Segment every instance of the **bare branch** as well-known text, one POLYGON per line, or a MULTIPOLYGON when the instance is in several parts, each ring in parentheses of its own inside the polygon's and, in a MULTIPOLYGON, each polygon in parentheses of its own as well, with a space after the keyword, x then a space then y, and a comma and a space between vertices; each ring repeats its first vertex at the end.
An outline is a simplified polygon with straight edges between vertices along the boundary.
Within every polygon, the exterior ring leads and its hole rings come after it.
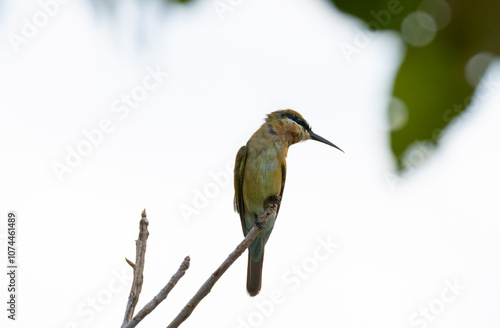
POLYGON ((131 289, 128 300, 125 313, 124 320, 121 327, 124 327, 132 318, 142 289, 143 279, 143 274, 145 262, 145 256, 147 241, 149 234, 148 228, 149 222, 146 216, 145 208, 141 215, 139 235, 138 239, 136 241, 136 259, 134 269, 134 276, 131 289))
MULTIPOLYGON (((261 231, 262 230, 255 225, 250 231, 245 238, 208 279, 172 322, 166 328, 176 328, 189 317, 195 308, 199 303, 211 290, 214 285, 225 272, 234 262, 249 246, 261 231)), ((269 217, 276 211, 277 205, 277 201, 271 201, 266 210, 259 218, 258 221, 261 225, 266 226, 269 217)))
POLYGON ((134 318, 121 328, 133 328, 146 316, 151 312, 167 297, 169 293, 180 279, 184 275, 190 264, 190 259, 188 255, 184 260, 177 272, 172 276, 170 280, 164 288, 148 303, 142 308, 134 318))

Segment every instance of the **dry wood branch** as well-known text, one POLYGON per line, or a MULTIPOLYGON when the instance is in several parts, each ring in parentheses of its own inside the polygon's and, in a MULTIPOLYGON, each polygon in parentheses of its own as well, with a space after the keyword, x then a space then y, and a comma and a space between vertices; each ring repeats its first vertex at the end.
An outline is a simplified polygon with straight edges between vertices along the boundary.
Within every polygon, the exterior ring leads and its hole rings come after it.
POLYGON ((172 276, 170 280, 164 288, 148 303, 142 308, 134 318, 121 328, 131 328, 135 327, 141 320, 151 312, 167 297, 169 293, 180 279, 184 275, 190 264, 190 259, 188 255, 184 260, 177 272, 172 276))
POLYGON ((133 268, 131 269, 135 269, 135 264, 131 261, 129 259, 125 258, 126 262, 133 268))
POLYGON ((144 209, 141 216, 139 231, 139 236, 136 242, 136 257, 134 269, 134 276, 131 289, 128 300, 122 327, 125 327, 128 322, 132 319, 142 288, 143 280, 143 274, 145 262, 145 256, 147 241, 149 234, 148 227, 149 223, 146 216, 146 212, 144 209))
MULTIPOLYGON (((261 231, 262 230, 255 225, 250 231, 245 238, 208 279, 172 322, 166 328, 176 328, 189 317, 195 308, 199 303, 211 290, 214 285, 225 272, 234 262, 249 246, 261 231)), ((258 222, 265 226, 267 223, 269 217, 276 211, 277 205, 277 201, 271 201, 266 210, 259 218, 258 222)))

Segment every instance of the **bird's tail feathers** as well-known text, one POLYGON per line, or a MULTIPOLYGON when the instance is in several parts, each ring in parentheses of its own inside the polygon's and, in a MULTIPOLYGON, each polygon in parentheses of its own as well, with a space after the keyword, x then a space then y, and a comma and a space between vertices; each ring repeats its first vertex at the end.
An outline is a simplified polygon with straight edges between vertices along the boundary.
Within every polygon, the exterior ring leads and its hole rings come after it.
POLYGON ((263 262, 264 258, 264 251, 258 261, 253 261, 251 252, 249 252, 248 260, 247 273, 247 291, 250 296, 255 296, 259 293, 261 289, 262 277, 263 262))

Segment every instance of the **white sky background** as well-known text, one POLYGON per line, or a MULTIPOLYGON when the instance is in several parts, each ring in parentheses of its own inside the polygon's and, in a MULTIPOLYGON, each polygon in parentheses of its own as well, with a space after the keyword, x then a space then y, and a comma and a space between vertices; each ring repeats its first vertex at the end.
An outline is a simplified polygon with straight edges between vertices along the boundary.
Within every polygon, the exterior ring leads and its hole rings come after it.
MULTIPOLYGON (((168 281, 186 255, 191 255, 191 267, 168 298, 139 325, 143 327, 165 327, 243 237, 238 216, 233 211, 232 175, 227 181, 237 151, 261 124, 267 112, 290 107, 302 113, 316 132, 344 149, 345 154, 314 141, 296 145, 289 151, 287 183, 279 218, 267 246, 261 295, 252 299, 245 292, 247 253, 237 260, 184 325, 188 327, 238 327, 240 318, 251 327, 296 326, 339 327, 499 327, 497 310, 500 305, 500 263, 498 259, 500 224, 497 203, 500 183, 498 143, 499 94, 495 88, 486 91, 466 119, 458 119, 433 157, 405 179, 391 180, 394 162, 390 151, 386 116, 393 80, 403 56, 404 46, 395 33, 382 33, 348 63, 339 48, 340 42, 352 42, 361 23, 336 11, 326 1, 243 1, 220 20, 210 1, 196 1, 191 6, 161 7, 153 1, 140 13, 130 0, 113 16, 93 9, 87 2, 69 2, 16 53, 7 40, 8 32, 20 33, 23 17, 31 17, 41 9, 37 3, 3 4, 0 20, 0 98, 1 216, 12 210, 18 212, 19 320, 13 323, 2 309, 1 327, 118 327, 122 322, 132 271, 122 258, 134 259, 140 212, 146 207, 150 223, 144 285, 138 308, 148 302, 168 281), (66 163, 67 147, 74 149, 84 139, 84 130, 96 129, 103 118, 111 121, 114 129, 60 182, 52 168, 54 162, 66 163), (113 103, 142 83, 148 67, 159 67, 167 75, 126 118, 112 111, 113 103), (339 244, 333 252, 318 259, 318 238, 339 244), (290 271, 296 264, 311 272, 301 278, 290 271), (200 212, 187 217, 180 212, 181 206, 197 208, 200 212), (196 203, 196 192, 209 193, 207 204, 196 203), (431 307, 431 320, 418 315, 419 308, 431 307), (269 307, 272 293, 280 294, 280 303, 269 307), (467 287, 453 292, 449 286, 455 283, 467 287)), ((6 257, 6 223, 4 218, 0 229, 3 264, 6 257)), ((7 276, 0 276, 0 299, 6 299, 7 276)), ((498 65, 489 69, 493 81, 500 81, 498 65)))

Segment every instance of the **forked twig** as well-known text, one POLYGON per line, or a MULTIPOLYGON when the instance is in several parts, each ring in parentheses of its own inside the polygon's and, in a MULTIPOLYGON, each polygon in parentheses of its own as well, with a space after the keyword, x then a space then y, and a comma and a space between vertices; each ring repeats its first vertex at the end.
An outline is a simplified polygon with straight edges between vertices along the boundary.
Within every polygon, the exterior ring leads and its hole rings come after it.
MULTIPOLYGON (((122 328, 131 328, 136 327, 139 322, 156 308, 167 296, 189 267, 190 261, 189 255, 186 257, 178 270, 171 278, 167 284, 152 300, 143 307, 135 317, 133 316, 139 297, 142 288, 145 259, 146 246, 149 233, 147 228, 149 223, 144 209, 141 216, 139 237, 136 243, 136 260, 134 264, 130 260, 126 259, 127 263, 134 269, 134 277, 131 290, 128 301, 122 328)), ((262 229, 256 225, 250 231, 244 239, 208 279, 168 326, 167 328, 176 328, 189 317, 196 307, 201 301, 211 290, 214 285, 227 270, 235 261, 249 246, 255 239, 262 229)), ((270 202, 265 212, 261 215, 257 221, 260 227, 265 226, 269 218, 277 210, 278 200, 270 202)))
POLYGON ((188 255, 184 260, 177 272, 172 276, 170 280, 164 288, 148 303, 138 312, 136 316, 125 325, 121 328, 131 328, 136 327, 139 322, 151 312, 167 297, 169 293, 180 279, 184 275, 190 264, 190 259, 188 255))

